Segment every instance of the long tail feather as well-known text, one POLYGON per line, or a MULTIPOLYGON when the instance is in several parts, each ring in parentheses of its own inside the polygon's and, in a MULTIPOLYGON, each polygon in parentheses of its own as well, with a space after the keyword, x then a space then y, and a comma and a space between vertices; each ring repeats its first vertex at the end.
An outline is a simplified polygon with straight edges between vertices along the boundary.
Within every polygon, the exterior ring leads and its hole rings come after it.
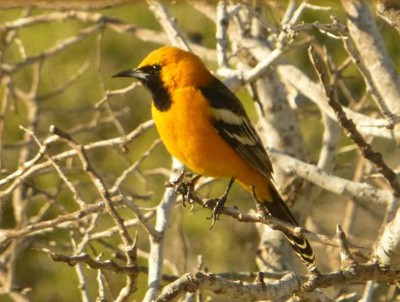
MULTIPOLYGON (((285 236, 291 245, 299 259, 306 265, 309 271, 317 271, 317 265, 314 253, 310 244, 304 237, 299 237, 295 236, 289 232, 283 232, 285 236)), ((296 225, 298 225, 296 220, 290 211, 285 202, 284 202, 275 188, 271 188, 272 201, 265 201, 265 205, 270 214, 274 217, 286 222, 296 225)))

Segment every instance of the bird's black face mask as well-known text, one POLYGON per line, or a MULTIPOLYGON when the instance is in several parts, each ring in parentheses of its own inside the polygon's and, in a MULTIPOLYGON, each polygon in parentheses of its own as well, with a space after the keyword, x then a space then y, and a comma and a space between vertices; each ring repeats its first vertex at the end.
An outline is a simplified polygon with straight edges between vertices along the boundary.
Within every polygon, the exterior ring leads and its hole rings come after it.
POLYGON ((159 111, 164 111, 168 110, 171 104, 171 100, 167 89, 162 81, 161 76, 161 65, 156 64, 154 65, 149 65, 138 68, 122 71, 112 77, 132 77, 137 79, 149 90, 152 95, 154 103, 156 107, 159 111))

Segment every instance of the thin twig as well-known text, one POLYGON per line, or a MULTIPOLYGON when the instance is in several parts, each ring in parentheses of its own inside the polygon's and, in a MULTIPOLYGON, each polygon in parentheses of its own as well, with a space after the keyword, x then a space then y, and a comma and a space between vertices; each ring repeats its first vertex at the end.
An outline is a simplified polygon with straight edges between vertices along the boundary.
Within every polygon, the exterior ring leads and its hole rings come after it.
POLYGON ((396 197, 400 197, 400 182, 396 174, 386 163, 380 153, 373 150, 370 144, 367 143, 356 127, 356 126, 352 120, 348 118, 341 105, 337 102, 335 90, 331 83, 327 75, 323 69, 317 56, 312 47, 309 47, 309 53, 310 59, 324 87, 328 103, 335 112, 337 119, 340 124, 347 132, 350 138, 359 148, 364 157, 373 163, 377 169, 377 171, 383 175, 392 188, 396 197))

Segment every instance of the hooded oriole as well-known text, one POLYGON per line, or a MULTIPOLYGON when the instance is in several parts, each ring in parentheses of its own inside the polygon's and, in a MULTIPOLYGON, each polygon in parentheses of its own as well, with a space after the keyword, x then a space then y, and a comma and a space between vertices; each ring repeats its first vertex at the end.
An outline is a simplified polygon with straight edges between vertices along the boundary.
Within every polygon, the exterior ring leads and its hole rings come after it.
MULTIPOLYGON (((118 73, 115 77, 133 77, 137 79, 149 90, 153 97, 152 108, 152 115, 161 138, 169 152, 194 172, 202 175, 214 177, 229 177, 236 180, 248 191, 254 190, 255 194, 271 215, 284 221, 297 225, 297 222, 278 193, 272 181, 272 165, 260 139, 238 98, 219 80, 208 71, 201 60, 195 54, 173 47, 166 46, 153 51, 142 61, 138 67, 118 73)), ((297 237, 288 232, 283 232, 298 256, 310 271, 317 271, 317 265, 313 251, 308 241, 302 237, 297 237)))

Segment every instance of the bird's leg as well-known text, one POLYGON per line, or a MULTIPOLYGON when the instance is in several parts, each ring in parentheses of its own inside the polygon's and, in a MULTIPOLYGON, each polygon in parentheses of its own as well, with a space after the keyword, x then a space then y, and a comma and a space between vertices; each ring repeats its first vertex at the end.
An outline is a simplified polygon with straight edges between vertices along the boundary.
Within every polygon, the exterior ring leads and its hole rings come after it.
POLYGON ((198 174, 194 176, 190 179, 190 180, 183 183, 186 187, 186 199, 187 199, 189 203, 193 204, 194 202, 191 201, 191 195, 195 190, 195 186, 197 182, 202 176, 203 175, 198 174))
POLYGON ((201 176, 202 175, 196 175, 189 180, 185 180, 185 170, 183 169, 181 173, 179 175, 177 179, 166 183, 167 188, 168 187, 173 187, 177 193, 181 194, 182 198, 183 205, 186 206, 185 203, 186 199, 190 204, 191 202, 190 197, 194 189, 196 183, 201 176))
POLYGON ((231 178, 227 188, 226 189, 222 196, 218 198, 211 199, 206 202, 206 206, 212 202, 213 204, 215 201, 215 204, 213 208, 213 214, 208 218, 212 218, 212 223, 210 227, 210 230, 214 225, 216 221, 217 221, 227 199, 228 194, 235 180, 235 178, 231 178))

